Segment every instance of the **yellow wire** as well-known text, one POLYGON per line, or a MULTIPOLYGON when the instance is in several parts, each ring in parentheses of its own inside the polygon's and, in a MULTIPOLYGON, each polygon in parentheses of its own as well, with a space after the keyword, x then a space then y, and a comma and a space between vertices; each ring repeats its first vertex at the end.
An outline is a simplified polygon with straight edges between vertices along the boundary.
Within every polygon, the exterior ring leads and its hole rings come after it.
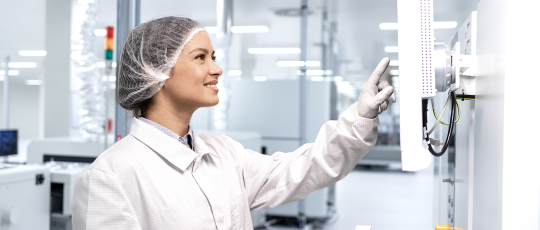
MULTIPOLYGON (((459 121, 461 110, 460 112, 460 107, 457 99, 456 98, 456 102, 458 109, 458 116, 454 122, 455 123, 457 123, 458 119, 459 121)), ((437 116, 435 109, 433 109, 433 112, 436 119, 440 121, 439 122, 440 124, 448 126, 450 124, 446 123, 445 123, 439 120, 439 118, 437 116)))

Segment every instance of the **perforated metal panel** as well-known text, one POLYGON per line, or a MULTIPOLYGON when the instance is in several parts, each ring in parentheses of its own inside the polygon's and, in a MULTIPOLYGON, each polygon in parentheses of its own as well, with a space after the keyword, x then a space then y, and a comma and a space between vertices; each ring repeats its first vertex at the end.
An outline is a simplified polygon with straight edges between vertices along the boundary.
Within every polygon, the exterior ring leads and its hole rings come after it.
POLYGON ((422 98, 429 98, 434 97, 437 91, 435 87, 435 76, 434 67, 432 64, 432 56, 434 48, 434 30, 432 26, 433 22, 433 0, 419 0, 420 13, 419 17, 420 17, 421 26, 420 30, 421 36, 421 47, 422 69, 422 98))

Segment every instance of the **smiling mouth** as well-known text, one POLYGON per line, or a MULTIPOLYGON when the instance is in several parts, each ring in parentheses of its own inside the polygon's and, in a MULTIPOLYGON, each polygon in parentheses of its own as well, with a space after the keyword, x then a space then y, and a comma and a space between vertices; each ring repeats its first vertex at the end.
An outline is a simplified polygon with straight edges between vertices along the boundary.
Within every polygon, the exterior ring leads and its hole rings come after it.
POLYGON ((209 88, 213 88, 217 89, 217 88, 216 84, 205 84, 204 86, 209 88))

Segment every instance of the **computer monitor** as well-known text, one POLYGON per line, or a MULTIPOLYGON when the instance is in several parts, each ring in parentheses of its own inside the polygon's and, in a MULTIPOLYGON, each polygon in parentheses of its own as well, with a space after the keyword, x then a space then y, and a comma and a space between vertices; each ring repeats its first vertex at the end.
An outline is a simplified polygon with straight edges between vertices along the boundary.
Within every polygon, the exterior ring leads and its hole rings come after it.
POLYGON ((2 156, 15 155, 18 153, 18 134, 17 130, 0 130, 0 157, 2 156))

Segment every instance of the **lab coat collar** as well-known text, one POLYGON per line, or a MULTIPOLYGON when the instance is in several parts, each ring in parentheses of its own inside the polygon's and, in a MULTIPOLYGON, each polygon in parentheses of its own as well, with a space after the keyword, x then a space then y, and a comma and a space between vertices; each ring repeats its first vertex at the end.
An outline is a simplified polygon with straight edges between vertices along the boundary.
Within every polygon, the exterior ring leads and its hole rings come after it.
MULTIPOLYGON (((150 125, 143 122, 136 118, 134 118, 131 128, 130 134, 143 143, 155 151, 168 161, 179 168, 180 170, 185 171, 188 167, 199 154, 202 156, 207 153, 210 153, 208 148, 198 135, 194 133, 195 143, 197 143, 196 152, 193 151, 178 141, 168 136, 150 125)), ((214 156, 218 155, 212 154, 214 156)))
POLYGON ((194 143, 196 143, 195 148, 195 152, 198 154, 202 156, 206 154, 209 154, 215 157, 219 158, 219 155, 214 151, 210 150, 208 146, 206 144, 200 137, 197 132, 193 131, 193 135, 194 143))

